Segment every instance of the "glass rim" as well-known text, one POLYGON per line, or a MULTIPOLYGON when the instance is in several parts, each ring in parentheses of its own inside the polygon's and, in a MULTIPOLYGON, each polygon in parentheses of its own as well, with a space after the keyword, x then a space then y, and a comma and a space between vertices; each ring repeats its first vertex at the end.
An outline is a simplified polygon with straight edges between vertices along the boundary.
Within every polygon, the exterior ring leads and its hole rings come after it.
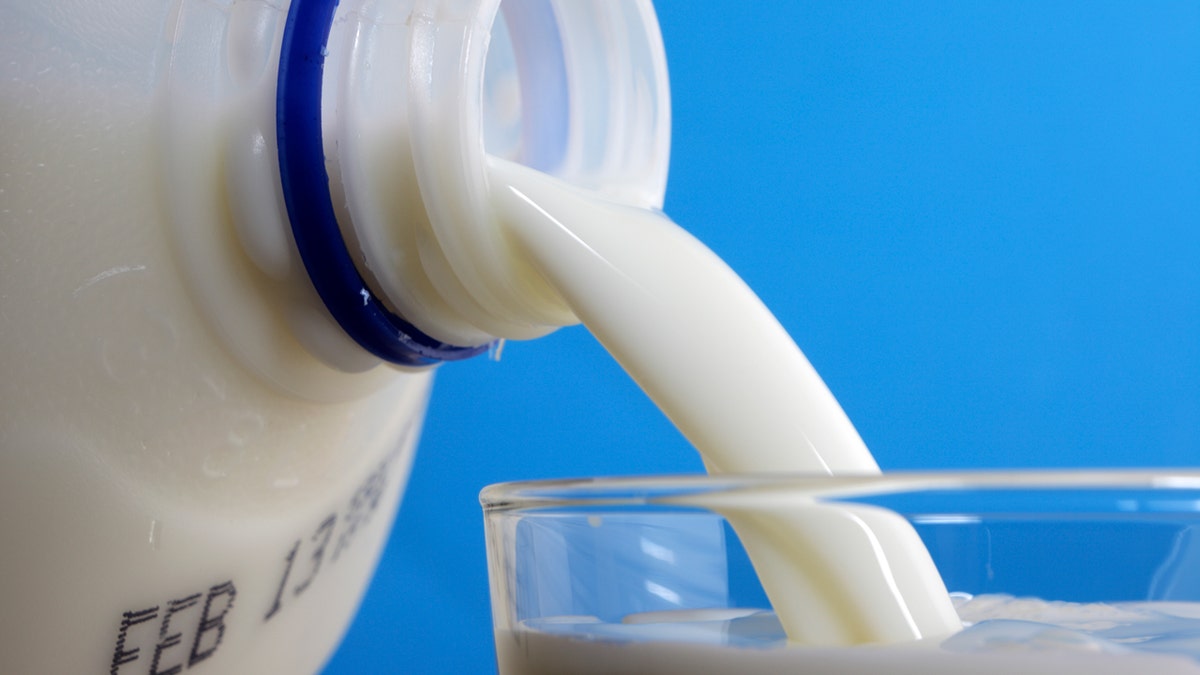
POLYGON ((508 481, 485 486, 479 494, 480 505, 487 514, 526 509, 577 505, 636 506, 658 503, 668 497, 705 495, 710 496, 732 495, 752 491, 760 498, 773 494, 804 495, 828 499, 853 498, 921 491, 1022 490, 1103 490, 1108 489, 1169 490, 1200 489, 1200 468, 1091 468, 1087 469, 1039 468, 1029 469, 910 470, 857 474, 682 474, 638 475, 508 481))

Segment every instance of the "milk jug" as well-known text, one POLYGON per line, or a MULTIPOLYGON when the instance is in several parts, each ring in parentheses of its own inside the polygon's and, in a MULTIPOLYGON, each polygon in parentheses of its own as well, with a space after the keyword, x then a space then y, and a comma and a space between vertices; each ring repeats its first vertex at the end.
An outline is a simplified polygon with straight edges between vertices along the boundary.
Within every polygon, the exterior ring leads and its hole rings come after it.
POLYGON ((647 0, 282 0, 10 0, 0 5, 0 552, 0 671, 18 673, 300 673, 317 671, 339 641, 372 572, 404 486, 436 363, 484 353, 500 339, 528 339, 576 321, 543 282, 506 252, 485 199, 486 155, 508 159, 638 206, 660 207, 665 183, 669 116, 665 62, 656 19, 647 0))

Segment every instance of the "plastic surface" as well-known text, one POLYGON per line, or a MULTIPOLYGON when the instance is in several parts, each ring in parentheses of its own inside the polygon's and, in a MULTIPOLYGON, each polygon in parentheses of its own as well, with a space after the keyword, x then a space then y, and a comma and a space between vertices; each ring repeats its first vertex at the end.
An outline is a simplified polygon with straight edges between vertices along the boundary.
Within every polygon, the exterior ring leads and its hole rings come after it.
POLYGON ((291 268, 276 258, 267 273, 245 254, 235 221, 276 207, 276 182, 258 173, 265 150, 256 111, 261 82, 274 80, 270 60, 278 9, 260 3, 76 2, 68 7, 23 1, 0 5, 0 240, 0 507, 0 595, 0 670, 17 673, 313 672, 329 657, 354 613, 390 529, 425 410, 431 374, 367 368, 339 370, 319 360, 294 337, 278 298, 288 293, 291 268))
POLYGON ((453 346, 434 340, 388 310, 358 273, 343 241, 329 192, 329 177, 326 171, 322 127, 322 83, 327 42, 336 4, 310 0, 292 0, 283 29, 278 85, 276 91, 276 119, 281 187, 295 243, 312 284, 341 328, 367 351, 384 360, 401 365, 423 366, 475 356, 487 350, 488 346, 453 346))
POLYGON ((328 52, 346 55, 345 63, 408 63, 408 69, 349 68, 325 84, 327 123, 337 129, 338 144, 327 143, 327 158, 336 166, 334 190, 345 190, 344 234, 364 276, 395 311, 435 338, 454 344, 481 344, 494 338, 531 339, 578 320, 512 250, 488 205, 487 153, 533 165, 569 182, 643 205, 661 206, 668 162, 670 108, 665 59, 652 6, 644 1, 599 2, 516 0, 508 2, 424 2, 364 7, 355 20, 335 25, 328 52))
MULTIPOLYGON (((306 255, 339 237, 360 245, 359 227, 400 230, 414 260, 431 256, 428 216, 444 193, 419 194, 415 174, 390 172, 388 162, 407 162, 444 190, 460 189, 445 152, 414 159, 406 132, 435 150, 460 133, 480 142, 470 148, 483 160, 482 136, 453 115, 428 117, 419 128, 403 106, 381 110, 366 101, 385 74, 452 94, 421 90, 422 104, 468 109, 462 118, 480 124, 485 50, 496 3, 297 3, 296 9, 316 9, 331 38, 322 48, 317 35, 295 52, 286 6, 254 1, 131 0, 52 6, 20 1, 0 8, 3 132, 0 270, 4 347, 0 352, 0 492, 5 519, 4 595, 13 611, 0 612, 2 668, 16 672, 313 672, 327 659, 359 602, 405 486, 431 380, 429 369, 393 368, 346 336, 309 282, 285 210, 322 216, 325 242, 302 242, 306 255), (352 219, 401 193, 401 212, 418 218, 352 219), (290 97, 301 71, 279 67, 280 59, 323 60, 327 67, 304 71, 304 97, 290 97), (274 140, 295 141, 299 132, 309 141, 299 158, 274 140), (322 113, 316 118, 287 114, 295 101, 322 113), (307 184, 294 186, 296 164, 308 163, 307 184), (74 637, 67 646, 51 644, 64 633, 74 637)), ((649 84, 638 135, 610 145, 600 118, 603 151, 648 147, 650 163, 632 183, 661 201, 666 155, 665 67, 650 5, 630 2, 615 23, 650 56, 636 82, 614 78, 617 87, 649 84)), ((544 2, 513 13, 513 29, 547 29, 544 2)), ((531 329, 522 311, 541 307, 535 298, 512 320, 531 336, 574 320, 569 313, 531 329)), ((539 152, 571 156, 561 124, 546 143, 523 143, 539 152)), ((421 292, 446 282, 435 264, 411 268, 421 292)), ((587 175, 628 177, 624 155, 587 175)), ((485 247, 453 274, 506 257, 485 247)), ((613 3, 594 3, 578 17, 618 16, 613 3)), ((424 365, 443 355, 425 350, 401 365, 424 365)), ((339 261, 344 272, 365 262, 356 249, 339 261)), ((434 319, 430 333, 458 329, 434 319)))

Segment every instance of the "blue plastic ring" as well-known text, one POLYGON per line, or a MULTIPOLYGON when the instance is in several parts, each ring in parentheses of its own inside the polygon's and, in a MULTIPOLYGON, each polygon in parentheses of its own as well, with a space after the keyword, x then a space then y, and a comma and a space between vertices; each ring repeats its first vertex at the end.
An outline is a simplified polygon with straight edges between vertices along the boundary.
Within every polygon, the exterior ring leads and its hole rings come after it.
POLYGON ((325 163, 321 118, 322 82, 325 50, 337 4, 337 0, 292 0, 285 24, 278 73, 276 103, 276 130, 283 196, 297 248, 312 283, 327 309, 345 332, 367 351, 388 362, 410 366, 422 366, 471 357, 487 350, 489 345, 465 347, 447 344, 429 336, 390 310, 379 300, 358 271, 342 237, 332 203, 325 163))

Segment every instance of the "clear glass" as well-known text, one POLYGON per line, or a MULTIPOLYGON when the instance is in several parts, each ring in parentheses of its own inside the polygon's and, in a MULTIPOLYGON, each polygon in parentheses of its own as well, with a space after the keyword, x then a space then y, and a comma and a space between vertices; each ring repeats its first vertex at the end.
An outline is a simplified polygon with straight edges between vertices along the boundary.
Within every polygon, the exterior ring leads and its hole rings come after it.
POLYGON ((501 675, 556 673, 637 673, 920 672, 1200 672, 1200 472, 1152 471, 900 473, 858 477, 662 477, 522 482, 493 485, 482 491, 497 653, 501 675), (898 513, 920 535, 969 629, 955 635, 903 644, 832 648, 808 647, 787 641, 739 537, 724 516, 701 506, 764 509, 799 497, 827 504, 866 504, 898 513))

